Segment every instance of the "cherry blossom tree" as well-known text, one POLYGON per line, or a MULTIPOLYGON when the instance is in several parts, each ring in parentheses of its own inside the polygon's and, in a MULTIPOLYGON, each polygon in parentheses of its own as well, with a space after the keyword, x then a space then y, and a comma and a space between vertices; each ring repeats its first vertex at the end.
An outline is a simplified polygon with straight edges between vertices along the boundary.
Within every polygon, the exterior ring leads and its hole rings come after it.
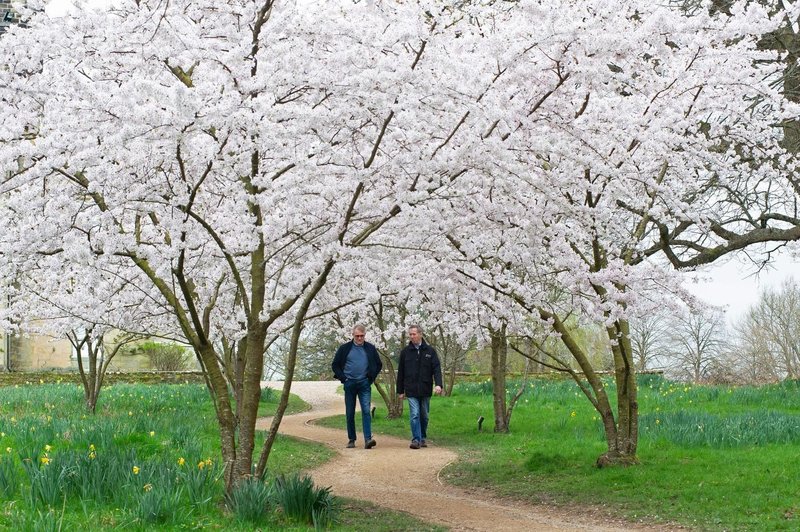
MULTIPOLYGON (((429 158, 409 174, 403 168, 419 158, 411 148, 423 139, 435 146, 438 108, 418 95, 438 93, 429 70, 416 70, 438 30, 436 19, 412 6, 326 3, 312 10, 268 0, 147 2, 127 0, 99 12, 84 8, 50 20, 36 1, 20 8, 28 27, 11 29, 0 44, 7 65, 0 73, 0 170, 3 175, 2 256, 20 256, 19 268, 54 260, 77 268, 116 271, 160 312, 166 308, 175 325, 173 333, 191 345, 202 365, 217 414, 228 489, 250 474, 262 474, 288 399, 299 340, 308 309, 337 266, 412 200, 418 202, 455 178, 447 167, 429 158), (255 469, 253 461, 255 427, 265 348, 289 330, 286 382, 279 407, 255 469)), ((52 275, 43 291, 58 290, 61 280, 52 275)))
POLYGON ((460 98, 463 119, 454 130, 452 145, 460 147, 457 165, 470 166, 467 177, 458 181, 465 192, 444 199, 438 209, 459 212, 441 232, 457 255, 450 259, 468 281, 490 287, 543 323, 561 340, 581 369, 582 388, 601 416, 609 448, 597 463, 635 463, 638 438, 638 405, 629 319, 642 317, 683 296, 673 268, 697 268, 735 251, 800 239, 800 221, 793 207, 797 200, 796 160, 783 148, 780 124, 796 116, 797 108, 780 94, 779 66, 769 61, 775 54, 757 47, 761 35, 782 23, 783 13, 771 16, 757 5, 735 6, 729 14, 701 12, 690 17, 666 6, 605 2, 519 3, 484 20, 457 45, 492 48, 496 62, 470 68, 473 79, 460 98), (565 323, 575 313, 604 325, 615 365, 616 409, 586 351, 574 339, 565 323), (546 296, 553 285, 563 292, 556 300, 546 296))

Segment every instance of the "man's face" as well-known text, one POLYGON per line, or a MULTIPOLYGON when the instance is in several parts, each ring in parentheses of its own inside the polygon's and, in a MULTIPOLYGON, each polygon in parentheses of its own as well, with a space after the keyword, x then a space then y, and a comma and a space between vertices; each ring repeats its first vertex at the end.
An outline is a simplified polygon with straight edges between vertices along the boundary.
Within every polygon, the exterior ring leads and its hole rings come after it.
POLYGON ((415 328, 411 328, 410 330, 409 328, 409 337, 412 343, 416 344, 420 344, 421 342, 421 334, 419 330, 415 328))
POLYGON ((353 332, 353 340, 356 345, 363 345, 363 344, 365 340, 365 331, 355 330, 353 332))

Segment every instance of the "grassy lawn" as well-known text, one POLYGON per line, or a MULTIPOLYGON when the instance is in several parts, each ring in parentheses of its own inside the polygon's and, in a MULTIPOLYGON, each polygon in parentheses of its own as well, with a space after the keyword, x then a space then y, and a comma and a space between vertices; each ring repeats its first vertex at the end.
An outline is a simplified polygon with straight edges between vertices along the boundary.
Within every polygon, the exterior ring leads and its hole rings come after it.
MULTIPOLYGON (((288 516, 276 506, 263 523, 240 521, 225 508, 216 422, 210 399, 202 384, 114 384, 103 389, 96 416, 85 412, 81 388, 74 383, 65 383, 0 386, 0 530, 108 530, 120 528, 130 530, 180 530, 195 529, 238 530, 305 530, 314 528, 288 516)), ((360 501, 334 499, 336 528, 347 530, 393 530, 406 529, 437 530, 403 513, 382 510, 360 501)), ((278 436, 268 466, 270 478, 306 471, 329 459, 335 453, 324 446, 278 436)), ((260 415, 269 416, 275 411, 279 393, 265 389, 260 406, 260 415)), ((309 406, 293 395, 287 413, 302 411, 309 406)), ((255 444, 258 450, 263 442, 263 433, 255 444)))
MULTIPOLYGON (((511 434, 493 434, 491 386, 489 382, 458 384, 452 397, 432 399, 429 440, 458 450, 462 458, 445 471, 445 478, 451 483, 472 486, 488 486, 504 496, 567 506, 576 504, 596 506, 632 520, 678 523, 706 530, 800 530, 800 396, 800 384, 793 382, 759 388, 747 387, 697 386, 672 383, 656 376, 644 376, 640 382, 640 466, 597 469, 593 463, 606 448, 599 417, 572 381, 533 380, 512 414, 511 434), (483 432, 477 430, 477 417, 484 416, 483 432)), ((388 420, 380 403, 373 426, 376 432, 409 438, 408 419, 388 420)), ((342 417, 325 420, 326 425, 344 427, 342 417)), ((613 396, 613 384, 608 383, 609 394, 613 396)))

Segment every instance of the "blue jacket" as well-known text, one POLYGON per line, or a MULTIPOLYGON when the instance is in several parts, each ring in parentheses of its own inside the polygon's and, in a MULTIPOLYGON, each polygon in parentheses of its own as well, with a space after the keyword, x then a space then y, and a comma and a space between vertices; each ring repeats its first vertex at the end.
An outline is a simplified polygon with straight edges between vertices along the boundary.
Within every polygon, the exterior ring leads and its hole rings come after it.
MULTIPOLYGON (((331 367, 335 376, 343 384, 346 380, 344 369, 348 355, 353 345, 353 340, 341 345, 337 350, 332 363, 331 367)), ((376 379, 382 368, 382 363, 374 345, 368 342, 364 342, 363 346, 366 353, 368 362, 367 375, 370 385, 376 379)))

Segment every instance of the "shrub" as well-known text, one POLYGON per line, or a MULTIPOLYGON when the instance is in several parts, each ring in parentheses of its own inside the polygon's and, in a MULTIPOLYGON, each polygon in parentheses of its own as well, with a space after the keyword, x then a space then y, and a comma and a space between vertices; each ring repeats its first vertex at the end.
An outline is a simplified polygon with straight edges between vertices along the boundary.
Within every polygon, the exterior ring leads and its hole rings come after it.
POLYGON ((176 344, 168 344, 153 342, 144 342, 127 351, 130 354, 140 354, 146 356, 150 363, 151 368, 158 371, 183 371, 188 369, 190 355, 184 347, 176 344))

